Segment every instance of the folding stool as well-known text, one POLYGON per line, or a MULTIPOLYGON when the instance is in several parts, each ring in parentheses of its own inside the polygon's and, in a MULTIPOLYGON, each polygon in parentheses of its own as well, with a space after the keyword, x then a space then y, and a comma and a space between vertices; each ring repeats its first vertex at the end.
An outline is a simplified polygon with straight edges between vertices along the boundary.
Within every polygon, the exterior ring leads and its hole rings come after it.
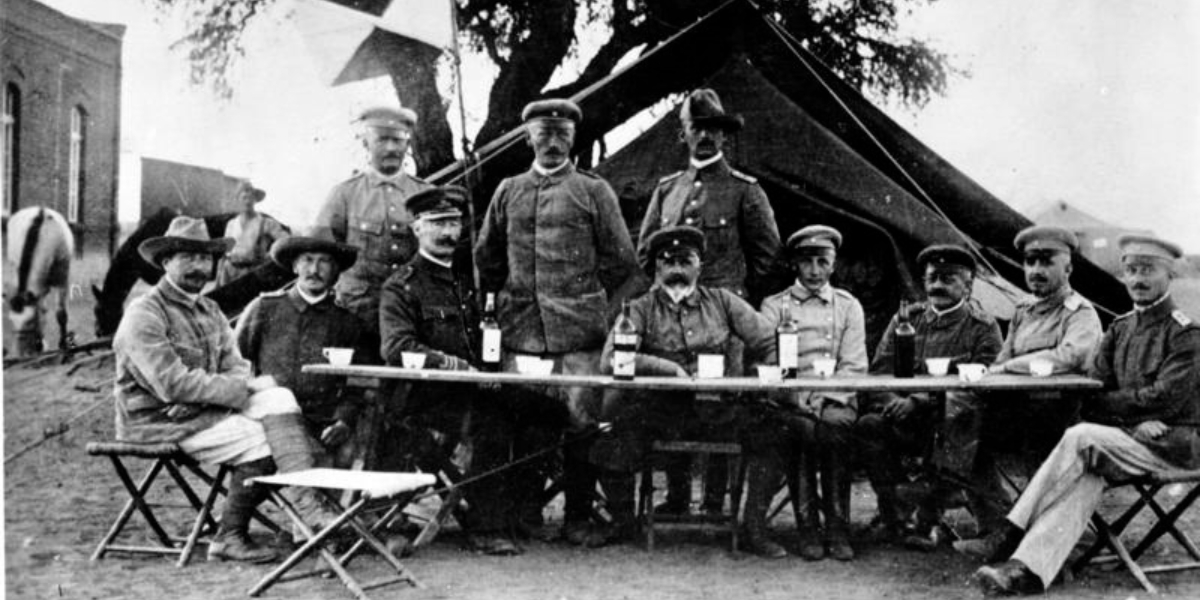
POLYGON ((640 487, 639 512, 645 529, 647 548, 651 552, 654 548, 654 527, 656 522, 684 525, 702 526, 708 524, 724 524, 731 535, 731 547, 735 553, 738 547, 738 517, 745 478, 745 470, 742 457, 742 449, 741 444, 692 441, 656 441, 652 442, 651 450, 646 465, 643 469, 640 487), (736 475, 730 489, 731 504, 730 513, 718 515, 656 515, 653 500, 653 466, 657 457, 680 453, 692 455, 724 455, 732 457, 731 468, 736 475))
MULTIPOLYGON (((88 443, 86 450, 89 455, 109 457, 130 498, 92 555, 91 560, 101 560, 109 551, 131 554, 168 555, 178 556, 177 567, 183 567, 188 563, 198 543, 207 543, 202 537, 212 535, 217 529, 217 522, 211 515, 217 496, 227 493, 224 482, 231 468, 221 464, 215 476, 211 475, 174 443, 139 443, 110 441, 88 443), (148 503, 147 495, 159 475, 165 469, 197 514, 186 539, 170 535, 160 523, 152 509, 168 505, 148 503), (159 542, 159 546, 143 545, 123 545, 116 542, 135 511, 139 511, 159 542), (122 461, 123 457, 151 460, 151 464, 136 484, 122 461), (181 467, 190 472, 210 487, 203 501, 182 474, 181 467)), ((255 518, 278 533, 278 526, 256 512, 255 518)))
POLYGON ((1178 470, 1152 474, 1131 480, 1115 483, 1112 488, 1131 486, 1138 492, 1140 498, 1115 520, 1110 523, 1097 511, 1090 520, 1098 535, 1095 542, 1074 562, 1072 568, 1076 573, 1091 563, 1120 561, 1149 593, 1157 595, 1158 589, 1147 579, 1149 574, 1196 569, 1200 569, 1200 548, 1183 532, 1177 526, 1177 522, 1200 496, 1200 470, 1178 470), (1179 563, 1142 566, 1136 561, 1164 534, 1170 534, 1189 555, 1191 560, 1179 563), (1155 514, 1155 523, 1130 551, 1119 536, 1140 512, 1147 507, 1155 514), (1184 486, 1185 492, 1170 510, 1165 510, 1156 498, 1162 489, 1177 485, 1184 486), (1105 548, 1111 549, 1113 554, 1100 555, 1105 548))
POLYGON ((269 486, 273 497, 292 521, 307 537, 307 541, 253 587, 248 594, 255 598, 277 583, 319 575, 332 570, 358 600, 368 600, 366 590, 402 582, 420 588, 420 583, 406 571, 403 565, 371 531, 356 518, 372 499, 395 498, 395 503, 376 524, 382 525, 408 504, 416 493, 437 483, 434 475, 421 473, 395 473, 318 468, 249 479, 252 484, 269 486), (343 510, 329 526, 315 533, 280 490, 288 486, 311 487, 323 492, 331 504, 336 504, 331 492, 358 492, 358 499, 343 510), (396 572, 395 576, 361 585, 346 568, 365 545, 381 556, 396 572), (332 550, 331 535, 340 530, 352 531, 358 540, 340 557, 332 550), (317 552, 328 567, 287 575, 300 561, 317 552))

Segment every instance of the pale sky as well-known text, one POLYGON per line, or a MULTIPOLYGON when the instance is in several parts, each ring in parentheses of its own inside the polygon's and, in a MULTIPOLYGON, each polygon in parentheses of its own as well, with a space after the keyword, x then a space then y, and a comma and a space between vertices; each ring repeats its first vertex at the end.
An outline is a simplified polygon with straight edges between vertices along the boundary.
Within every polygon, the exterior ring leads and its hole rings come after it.
MULTIPOLYGON (((928 39, 972 72, 916 115, 890 107, 889 114, 955 166, 1019 210, 1062 199, 1103 219, 1129 227, 1150 229, 1200 254, 1200 38, 1200 4, 1191 0, 942 0, 902 18, 905 30, 928 39)), ((348 125, 361 107, 395 101, 389 83, 379 80, 334 88, 323 87, 288 16, 291 1, 280 0, 247 34, 247 53, 235 73, 236 96, 230 101, 216 99, 207 88, 188 84, 185 52, 167 47, 184 32, 179 16, 161 15, 145 0, 42 0, 49 5, 83 19, 126 23, 121 188, 121 220, 137 219, 138 157, 145 155, 218 168, 236 176, 248 176, 269 192, 262 208, 301 228, 311 223, 327 190, 359 164, 363 157, 348 125)), ((469 119, 476 124, 486 115, 486 91, 495 72, 484 61, 467 59, 464 65, 469 119)), ((451 79, 444 77, 443 92, 451 96, 451 79)), ((457 128, 456 111, 449 121, 457 128)))

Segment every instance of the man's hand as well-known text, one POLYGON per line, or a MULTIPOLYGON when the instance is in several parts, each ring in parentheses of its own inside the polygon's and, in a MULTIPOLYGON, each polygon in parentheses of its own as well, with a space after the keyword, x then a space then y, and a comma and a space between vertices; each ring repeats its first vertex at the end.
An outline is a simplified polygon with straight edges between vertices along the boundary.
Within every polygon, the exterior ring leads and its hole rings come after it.
POLYGON ((1167 433, 1169 427, 1161 421, 1151 420, 1139 424, 1134 430, 1132 436, 1137 441, 1144 443, 1157 439, 1167 433))
POLYGON ((203 409, 199 406, 186 404, 171 404, 166 410, 166 416, 170 419, 176 421, 182 421, 190 419, 197 415, 203 409))
POLYGON ((905 396, 891 398, 883 408, 882 413, 885 418, 901 421, 906 420, 914 411, 916 404, 912 397, 905 396))
POLYGON ((349 439, 351 432, 351 428, 343 420, 339 420, 334 423, 323 430, 320 436, 320 440, 323 445, 330 448, 334 448, 343 444, 349 439))
POLYGON ((251 393, 258 393, 272 388, 279 387, 277 382, 273 376, 269 375, 262 375, 248 380, 247 385, 251 393))
POLYGON ((987 372, 993 374, 1002 374, 1006 372, 1004 364, 995 364, 988 367, 987 372))

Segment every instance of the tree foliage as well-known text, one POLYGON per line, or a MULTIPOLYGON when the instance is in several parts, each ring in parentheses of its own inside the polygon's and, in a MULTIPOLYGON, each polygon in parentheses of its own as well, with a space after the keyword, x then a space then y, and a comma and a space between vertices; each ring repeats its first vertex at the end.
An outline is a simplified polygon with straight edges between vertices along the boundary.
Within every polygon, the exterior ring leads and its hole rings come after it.
MULTIPOLYGON (((474 140, 479 146, 517 125, 521 106, 541 96, 568 96, 605 77, 628 52, 641 48, 645 52, 717 7, 726 0, 457 0, 459 25, 469 49, 487 56, 499 69, 488 100, 488 117, 474 140), (553 89, 546 89, 557 68, 568 58, 581 55, 579 32, 602 27, 609 35, 590 57, 575 80, 553 89)), ((898 35, 898 15, 936 0, 758 0, 760 6, 806 47, 844 79, 861 91, 918 109, 936 95, 944 93, 951 77, 961 73, 950 64, 947 56, 926 42, 898 35)), ((190 33, 179 43, 187 47, 194 81, 210 83, 220 94, 232 93, 226 74, 233 60, 242 55, 241 35, 248 23, 276 0, 152 0, 166 7, 186 6, 191 10, 190 33)), ((395 41, 377 41, 386 45, 388 70, 401 103, 416 108, 423 122, 414 143, 419 168, 425 173, 452 161, 450 130, 434 77, 438 53, 415 44, 398 48, 395 41)), ((338 0, 365 9, 379 9, 388 0, 338 0)))

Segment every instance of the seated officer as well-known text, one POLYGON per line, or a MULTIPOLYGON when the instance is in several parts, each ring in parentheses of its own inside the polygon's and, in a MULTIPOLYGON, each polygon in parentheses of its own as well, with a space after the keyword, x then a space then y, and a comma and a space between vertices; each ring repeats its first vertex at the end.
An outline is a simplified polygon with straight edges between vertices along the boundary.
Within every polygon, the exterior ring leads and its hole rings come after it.
POLYGON ((270 258, 279 265, 296 273, 295 285, 289 290, 264 294, 247 305, 235 331, 238 347, 244 357, 252 363, 255 375, 271 375, 283 386, 293 390, 311 434, 333 455, 338 466, 348 466, 351 461, 349 442, 363 395, 339 384, 336 378, 301 373, 302 365, 325 362, 322 349, 329 347, 354 348, 353 362, 361 364, 374 363, 375 351, 361 321, 351 313, 335 304, 332 289, 340 274, 355 262, 357 249, 331 240, 312 237, 291 237, 275 241, 270 250, 270 258))
MULTIPOLYGON (((864 313, 860 303, 848 292, 829 285, 843 237, 835 228, 822 225, 809 225, 792 234, 785 243, 790 264, 796 275, 795 283, 787 289, 764 300, 762 310, 772 329, 790 316, 800 329, 797 351, 798 373, 809 370, 817 358, 836 360, 835 373, 841 375, 864 374, 867 369, 864 313)), ((801 556, 807 560, 820 560, 827 552, 837 560, 853 560, 854 553, 848 539, 853 433, 857 413, 855 394, 847 392, 796 393, 785 401, 813 417, 794 421, 793 444, 800 448, 800 505, 805 510, 798 510, 801 556), (819 535, 818 502, 825 519, 823 537, 819 535), (818 473, 821 487, 819 498, 815 498, 818 473)), ((749 532, 761 525, 765 530, 765 512, 778 483, 772 483, 765 498, 747 492, 745 520, 749 532)), ((778 474, 768 468, 759 476, 778 482, 778 474)))
MULTIPOLYGON (((864 460, 877 498, 879 535, 888 540, 900 539, 909 510, 902 508, 897 493, 897 484, 905 480, 900 459, 906 455, 921 455, 930 445, 935 428, 941 428, 945 440, 932 459, 938 467, 964 478, 970 473, 977 447, 982 414, 979 397, 971 392, 957 391, 946 393, 944 422, 935 422, 942 400, 927 393, 903 394, 884 392, 868 394, 860 399, 860 418, 855 427, 864 452, 864 460)), ((950 245, 932 245, 918 255, 917 262, 923 273, 927 303, 911 306, 908 316, 915 331, 915 372, 926 373, 926 358, 948 358, 952 369, 959 363, 991 364, 999 351, 1002 340, 998 324, 970 297, 977 266, 973 256, 962 247, 950 245)), ((918 515, 916 535, 905 539, 907 545, 931 550, 927 535, 939 519, 948 488, 940 488, 929 494, 918 515)), ((876 350, 871 365, 872 374, 892 374, 894 365, 894 336, 899 317, 892 318, 876 350)))
MULTIPOLYGON (((692 226, 675 226, 656 231, 647 241, 648 253, 653 259, 655 281, 649 292, 630 303, 630 317, 641 338, 635 361, 637 375, 690 377, 697 373, 699 354, 723 354, 730 343, 739 338, 751 356, 768 363, 773 351, 773 331, 745 300, 724 289, 697 285, 704 251, 704 233, 692 226)), ((751 432, 757 439, 763 432, 750 429, 747 407, 734 407, 721 402, 699 402, 689 393, 638 392, 615 394, 606 401, 606 420, 611 420, 614 428, 597 442, 591 452, 592 461, 607 472, 602 478, 616 527, 615 538, 629 538, 634 532, 633 473, 641 469, 652 441, 673 439, 742 440, 752 465, 758 440, 748 439, 751 432)), ((600 361, 604 372, 612 372, 613 337, 610 332, 600 361)), ((749 483, 752 491, 765 482, 752 478, 749 483)))
MULTIPOLYGON (((385 282, 380 301, 380 327, 383 357, 389 365, 401 365, 403 352, 424 353, 426 368, 450 370, 475 370, 481 359, 480 311, 470 272, 454 263, 454 252, 461 235, 466 189, 447 185, 419 192, 406 201, 419 247, 416 255, 385 282)), ((471 449, 467 477, 493 470, 509 460, 511 443, 514 457, 533 452, 554 441, 553 434, 566 426, 566 408, 560 403, 541 396, 505 391, 484 391, 468 385, 444 384, 421 384, 412 386, 400 416, 410 424, 435 429, 455 441, 461 438, 471 449)), ((515 555, 521 551, 508 533, 524 509, 535 501, 544 481, 537 469, 527 466, 482 479, 468 486, 465 493, 471 508, 468 541, 473 549, 492 555, 515 555)))
POLYGON ((981 540, 970 540, 969 548, 990 563, 1006 560, 1002 564, 980 568, 974 578, 986 591, 1007 594, 1040 592, 1049 586, 1082 535, 1101 500, 1107 480, 1119 481, 1155 472, 1200 466, 1200 402, 1196 402, 1196 390, 1200 388, 1200 327, 1176 308, 1168 292, 1181 251, 1177 245, 1147 236, 1122 236, 1119 240, 1125 284, 1134 303, 1134 310, 1116 319, 1102 341, 1087 374, 1104 382, 1104 391, 1082 402, 1083 423, 1070 427, 1039 469, 1008 515, 1006 527, 981 540))

